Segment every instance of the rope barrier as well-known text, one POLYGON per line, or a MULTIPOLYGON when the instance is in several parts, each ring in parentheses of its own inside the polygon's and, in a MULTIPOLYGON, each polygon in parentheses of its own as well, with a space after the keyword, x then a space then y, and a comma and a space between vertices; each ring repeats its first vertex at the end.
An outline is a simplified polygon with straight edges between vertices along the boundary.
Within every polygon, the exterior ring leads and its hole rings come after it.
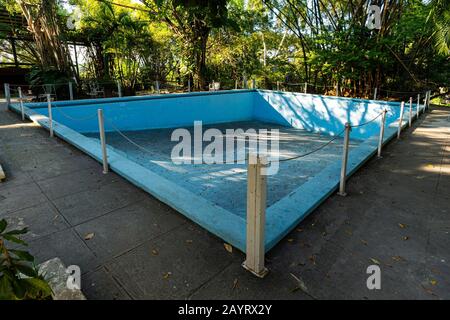
MULTIPOLYGON (((338 134, 330 140, 317 148, 313 150, 306 153, 289 158, 287 158, 279 160, 281 162, 293 160, 307 156, 321 150, 330 144, 338 138, 344 133, 345 129, 338 134)), ((384 111, 380 113, 377 116, 370 120, 366 122, 356 125, 350 125, 351 128, 355 128, 364 126, 374 121, 382 115, 384 111)))
MULTIPOLYGON (((150 154, 154 154, 154 152, 149 150, 146 148, 140 145, 136 142, 134 141, 130 138, 114 125, 111 121, 106 118, 105 117, 106 122, 111 125, 114 130, 126 140, 132 144, 136 147, 150 154)), ((244 162, 247 160, 247 156, 243 159, 236 159, 235 161, 231 162, 226 162, 222 164, 234 164, 238 162, 244 162)))
POLYGON ((62 107, 57 107, 53 109, 57 110, 62 115, 67 118, 71 120, 78 121, 86 121, 94 118, 97 117, 97 114, 92 115, 87 117, 79 118, 77 118, 70 116, 64 112, 62 111, 62 107))
POLYGON ((153 154, 153 152, 140 145, 127 136, 114 125, 111 121, 106 118, 105 117, 106 122, 111 125, 114 130, 126 140, 138 148, 150 154, 153 154))
MULTIPOLYGON (((284 159, 280 159, 279 162, 283 162, 297 159, 305 157, 321 150, 330 144, 341 136, 345 131, 344 129, 331 139, 317 148, 311 151, 299 155, 284 159)), ((113 128, 114 130, 126 140, 138 148, 150 154, 153 154, 153 152, 140 145, 134 141, 117 128, 112 122, 107 119, 105 119, 113 128)), ((364 126, 376 120, 382 115, 384 111, 372 119, 366 122, 356 125, 350 125, 351 128, 355 128, 364 126)), ((232 162, 226 162, 222 164, 233 164, 238 162, 242 162, 247 160, 247 156, 245 159, 237 159, 232 162)))
POLYGON ((377 116, 370 120, 366 122, 356 125, 351 125, 352 129, 353 128, 361 127, 370 123, 374 121, 382 115, 384 111, 380 113, 377 116))
POLYGON ((318 151, 324 148, 340 137, 340 135, 346 130, 344 129, 337 135, 327 142, 323 144, 317 148, 313 150, 303 154, 288 158, 278 160, 281 162, 293 160, 300 158, 305 157, 318 151))

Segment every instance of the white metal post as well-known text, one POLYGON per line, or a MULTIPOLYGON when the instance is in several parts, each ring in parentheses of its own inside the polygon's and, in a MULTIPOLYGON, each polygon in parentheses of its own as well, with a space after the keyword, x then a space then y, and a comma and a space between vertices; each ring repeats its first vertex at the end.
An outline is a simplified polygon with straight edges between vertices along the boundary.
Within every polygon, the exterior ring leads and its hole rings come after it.
POLYGON ((428 96, 427 104, 427 108, 429 111, 429 107, 431 98, 431 90, 429 90, 428 93, 429 93, 428 96))
POLYGON ((374 88, 374 93, 373 100, 376 100, 377 98, 377 87, 374 88))
POLYGON ((280 83, 281 82, 277 81, 277 91, 280 91, 280 83))
POLYGON ((98 115, 99 131, 101 144, 102 152, 103 172, 105 174, 107 174, 109 169, 108 168, 107 150, 106 147, 106 139, 104 125, 103 109, 98 109, 98 115))
POLYGON ((69 94, 70 100, 73 100, 73 84, 70 80, 68 84, 69 90, 69 94))
POLYGON ((157 93, 159 94, 160 92, 159 82, 157 79, 155 82, 155 88, 157 93))
POLYGON ((238 80, 235 80, 235 90, 239 89, 238 88, 238 80))
POLYGON ((416 116, 417 120, 419 118, 420 106, 420 94, 418 94, 417 99, 417 105, 416 116))
POLYGON ((4 83, 4 85, 5 97, 8 107, 11 102, 10 86, 9 83, 4 83))
POLYGON ((377 156, 379 158, 381 158, 381 154, 383 142, 384 137, 385 123, 386 115, 387 111, 385 108, 382 113, 380 123, 380 129, 378 145, 377 156))
POLYGON ((348 159, 349 142, 350 136, 351 127, 349 123, 345 123, 345 131, 343 148, 342 165, 341 167, 340 182, 338 195, 345 196, 346 196, 345 188, 346 182, 347 163, 348 159))
POLYGON ((428 90, 425 94, 425 96, 423 106, 423 112, 421 113, 425 114, 426 104, 428 94, 428 90))
POLYGON ((246 259, 242 265, 245 269, 251 272, 255 275, 262 278, 268 273, 268 269, 264 265, 265 245, 264 247, 265 239, 264 235, 265 223, 266 197, 266 176, 262 174, 263 167, 267 166, 267 158, 253 154, 249 154, 247 178, 247 208, 246 239, 246 259))
POLYGON ((22 121, 26 120, 25 119, 24 110, 23 100, 23 96, 22 92, 21 87, 18 87, 19 99, 21 111, 22 121))
POLYGON ((116 81, 117 85, 118 95, 120 97, 122 97, 122 91, 121 84, 119 80, 116 81))
POLYGON ((413 126, 412 125, 412 109, 413 99, 414 98, 410 97, 409 102, 409 127, 413 126))
POLYGON ((45 95, 47 96, 48 107, 49 125, 50 137, 52 137, 54 136, 53 127, 52 108, 51 99, 51 95, 49 94, 45 95))
POLYGON ((397 136, 397 139, 400 139, 400 137, 402 126, 404 110, 404 104, 405 104, 403 100, 401 103, 400 117, 399 120, 397 136))
POLYGON ((306 82, 305 81, 304 88, 304 92, 306 95, 307 91, 308 83, 306 82))

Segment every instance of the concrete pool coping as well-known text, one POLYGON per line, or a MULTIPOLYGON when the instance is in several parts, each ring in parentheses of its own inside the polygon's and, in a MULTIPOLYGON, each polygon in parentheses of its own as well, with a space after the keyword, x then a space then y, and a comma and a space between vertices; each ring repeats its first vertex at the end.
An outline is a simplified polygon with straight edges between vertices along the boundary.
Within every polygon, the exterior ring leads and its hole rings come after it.
MULTIPOLYGON (((190 219, 245 253, 246 240, 246 220, 234 214, 187 190, 115 152, 113 148, 108 147, 108 161, 111 169, 131 182, 154 196, 161 201, 169 205, 190 219)), ((336 190, 339 182, 340 162, 336 162, 324 168, 312 179, 302 185, 275 203, 267 209, 265 248, 267 252, 302 220, 318 206, 336 190)), ((100 143, 84 136, 68 127, 54 121, 53 127, 55 135, 77 147, 101 163, 101 152, 100 143)), ((376 153, 378 137, 373 136, 349 153, 348 177, 376 153)), ((25 115, 34 122, 47 129, 49 128, 49 121, 47 117, 36 112, 30 108, 24 106, 25 115)), ((397 124, 393 123, 390 127, 386 128, 383 143, 387 142, 397 134, 397 124)), ((8 106, 14 111, 20 113, 20 108, 17 104, 8 106)), ((407 126, 408 122, 403 120, 402 127, 407 126)))

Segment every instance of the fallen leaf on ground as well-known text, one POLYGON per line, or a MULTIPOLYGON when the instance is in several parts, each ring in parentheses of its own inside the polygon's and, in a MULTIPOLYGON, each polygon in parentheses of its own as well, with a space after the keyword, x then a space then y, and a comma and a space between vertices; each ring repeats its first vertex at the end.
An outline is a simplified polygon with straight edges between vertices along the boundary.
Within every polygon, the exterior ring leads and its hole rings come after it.
POLYGON ((438 296, 430 289, 429 289, 422 285, 423 289, 429 294, 434 296, 438 296))
POLYGON ((296 280, 297 284, 297 285, 293 290, 292 288, 291 292, 294 292, 298 290, 301 290, 305 292, 308 292, 307 288, 303 280, 291 273, 289 274, 296 280))
POLYGON ((364 245, 368 245, 368 242, 365 240, 361 240, 361 241, 364 245))
POLYGON ((393 256, 392 259, 398 262, 404 260, 401 256, 393 256))
POLYGON ((405 236, 402 238, 404 241, 409 240, 409 237, 407 236, 405 236))
POLYGON ((313 255, 312 254, 309 258, 310 261, 315 265, 316 264, 315 260, 315 256, 313 255))
POLYGON ((233 248, 230 244, 224 243, 224 248, 225 248, 227 252, 232 253, 233 249, 233 248))
POLYGON ((186 243, 190 244, 193 243, 193 240, 186 240, 186 243))
POLYGON ((437 284, 437 281, 436 280, 431 280, 430 282, 432 286, 433 284, 433 286, 437 284))
POLYGON ((152 252, 152 254, 156 256, 156 255, 160 254, 159 253, 157 249, 153 249, 152 252))
POLYGON ((287 239, 288 242, 293 242, 295 240, 292 238, 287 239))
POLYGON ((168 272, 164 274, 163 277, 164 279, 168 279, 172 274, 171 272, 168 272))
POLYGON ((303 232, 303 229, 301 228, 297 228, 296 231, 299 232, 303 232))
POLYGON ((407 226, 401 223, 400 223, 398 224, 401 229, 402 227, 402 229, 406 227, 407 226))
POLYGON ((94 233, 89 233, 85 235, 84 238, 86 240, 90 240, 94 237, 94 233))
POLYGON ((381 264, 377 259, 371 258, 370 259, 371 261, 376 264, 379 265, 381 264))
POLYGON ((238 279, 236 279, 238 278, 234 279, 233 284, 232 290, 233 288, 233 290, 237 288, 238 283, 238 279))
POLYGON ((431 272, 435 274, 440 275, 441 273, 438 269, 434 268, 433 269, 432 267, 431 272))

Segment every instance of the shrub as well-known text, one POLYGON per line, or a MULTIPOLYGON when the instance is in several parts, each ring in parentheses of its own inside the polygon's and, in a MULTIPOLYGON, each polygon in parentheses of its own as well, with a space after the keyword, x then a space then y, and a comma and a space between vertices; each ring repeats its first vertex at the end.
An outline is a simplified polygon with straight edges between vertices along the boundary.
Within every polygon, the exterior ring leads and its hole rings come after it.
POLYGON ((52 290, 42 275, 40 275, 34 262, 34 258, 28 251, 7 248, 6 243, 14 243, 24 247, 28 244, 19 237, 28 232, 27 228, 11 230, 7 231, 7 222, 3 218, 0 222, 0 300, 12 300, 35 299, 40 300, 47 299, 51 299, 52 290))

